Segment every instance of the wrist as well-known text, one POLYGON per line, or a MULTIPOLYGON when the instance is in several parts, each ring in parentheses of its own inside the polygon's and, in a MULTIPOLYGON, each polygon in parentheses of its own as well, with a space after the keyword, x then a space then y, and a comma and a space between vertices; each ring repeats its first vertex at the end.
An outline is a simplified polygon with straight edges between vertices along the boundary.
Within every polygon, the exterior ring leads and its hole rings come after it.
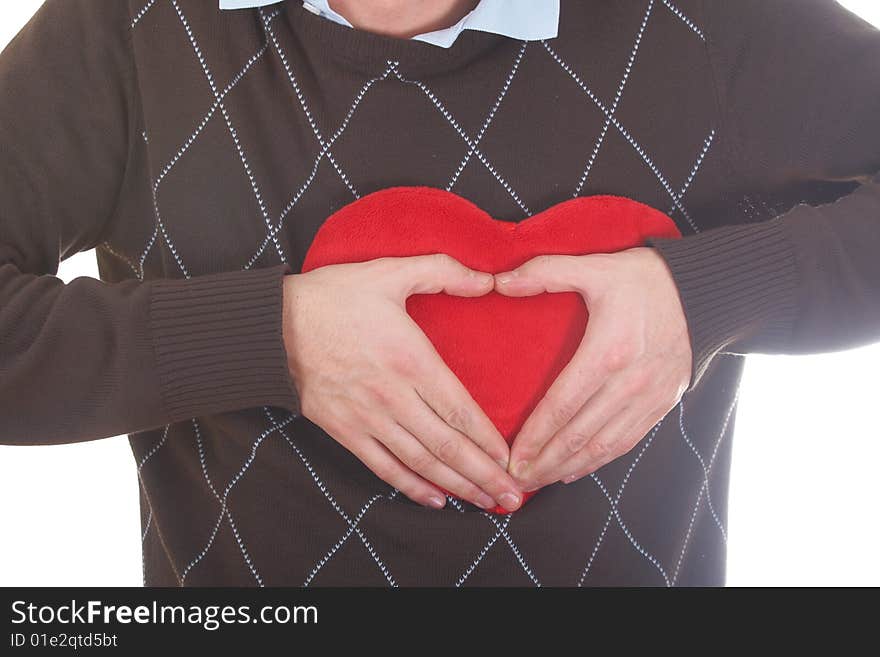
POLYGON ((288 367, 292 370, 294 350, 294 321, 297 303, 297 296, 301 274, 285 274, 282 279, 282 319, 281 323, 282 337, 288 367))

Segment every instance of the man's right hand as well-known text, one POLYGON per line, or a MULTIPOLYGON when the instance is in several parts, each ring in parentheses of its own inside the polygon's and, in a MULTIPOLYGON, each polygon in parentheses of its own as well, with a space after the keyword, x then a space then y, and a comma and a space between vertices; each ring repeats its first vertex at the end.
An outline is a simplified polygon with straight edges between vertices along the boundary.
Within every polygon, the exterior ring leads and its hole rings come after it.
POLYGON ((497 503, 511 512, 521 506, 522 492, 507 471, 509 445, 435 350, 429 339, 407 313, 404 305, 411 294, 444 293, 475 298, 493 290, 492 275, 471 270, 448 255, 436 254, 401 258, 382 258, 360 263, 330 265, 284 278, 283 334, 291 375, 299 396, 301 412, 362 461, 377 476, 420 504, 442 509, 447 499, 438 486, 487 510, 497 503))

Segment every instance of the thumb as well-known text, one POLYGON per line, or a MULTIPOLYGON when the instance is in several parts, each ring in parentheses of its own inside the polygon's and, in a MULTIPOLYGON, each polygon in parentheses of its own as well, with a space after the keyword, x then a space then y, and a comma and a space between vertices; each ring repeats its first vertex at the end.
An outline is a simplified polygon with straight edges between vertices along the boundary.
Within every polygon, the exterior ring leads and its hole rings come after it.
POLYGON ((580 256, 558 255, 542 255, 531 259, 514 270, 496 274, 494 278, 496 291, 507 296, 531 296, 546 292, 582 292, 582 286, 578 283, 583 279, 585 266, 580 256))
POLYGON ((471 297, 481 296, 491 291, 494 286, 494 280, 491 274, 471 269, 447 254, 438 253, 434 254, 410 257, 403 272, 405 297, 414 294, 433 294, 441 292, 456 296, 471 297))

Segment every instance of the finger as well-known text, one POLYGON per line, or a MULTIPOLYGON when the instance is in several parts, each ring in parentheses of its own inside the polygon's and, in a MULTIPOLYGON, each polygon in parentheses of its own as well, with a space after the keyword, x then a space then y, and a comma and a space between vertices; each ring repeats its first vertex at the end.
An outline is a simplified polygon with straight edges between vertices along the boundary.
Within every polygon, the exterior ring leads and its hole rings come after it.
POLYGON ((611 373, 599 365, 602 348, 601 331, 595 328, 596 324, 588 323, 581 343, 570 361, 565 366, 526 420, 512 443, 509 470, 517 478, 524 476, 532 460, 538 455, 549 440, 576 415, 588 400, 604 385, 611 373))
POLYGON ((451 295, 467 297, 481 296, 491 291, 494 286, 494 280, 491 274, 471 269, 447 254, 439 253, 406 258, 405 267, 399 272, 400 278, 398 291, 404 299, 412 294, 433 294, 443 292, 451 295))
POLYGON ((495 501, 491 496, 441 461, 434 455, 406 429, 394 421, 390 421, 377 438, 381 442, 406 466, 414 472, 434 484, 443 488, 459 498, 465 499, 485 510, 495 507, 495 501))
POLYGON ((494 278, 496 291, 507 296, 530 296, 546 292, 579 292, 582 288, 576 283, 584 277, 584 265, 582 256, 556 255, 543 255, 533 258, 514 270, 496 274, 494 278))
POLYGON ((594 438, 576 455, 566 464, 568 473, 556 478, 564 483, 570 483, 596 471, 608 463, 626 454, 640 443, 662 417, 663 413, 659 408, 652 408, 646 413, 643 406, 640 411, 634 406, 617 416, 598 432, 594 438))
POLYGON ((573 471, 570 465, 572 459, 581 452, 590 443, 603 427, 623 412, 626 407, 632 403, 621 386, 606 382, 584 405, 572 418, 569 422, 557 431, 531 461, 527 467, 518 471, 516 479, 526 492, 556 481, 573 471))
POLYGON ((509 474, 485 452, 467 437, 446 423, 437 413, 432 404, 433 400, 422 398, 416 389, 412 389, 412 398, 396 410, 395 419, 435 456, 488 494, 507 510, 512 511, 518 508, 522 500, 521 492, 509 474))
POLYGON ((443 508, 446 503, 446 496, 440 489, 411 470, 373 436, 367 435, 353 439, 349 438, 344 440, 339 437, 333 436, 359 459, 379 478, 400 491, 415 502, 432 508, 443 508))
POLYGON ((424 365, 421 375, 414 385, 417 392, 447 424, 468 438, 493 459, 503 470, 507 470, 509 459, 509 445, 490 419, 475 401, 467 389, 448 367, 427 339, 424 340, 424 350, 419 359, 424 365))

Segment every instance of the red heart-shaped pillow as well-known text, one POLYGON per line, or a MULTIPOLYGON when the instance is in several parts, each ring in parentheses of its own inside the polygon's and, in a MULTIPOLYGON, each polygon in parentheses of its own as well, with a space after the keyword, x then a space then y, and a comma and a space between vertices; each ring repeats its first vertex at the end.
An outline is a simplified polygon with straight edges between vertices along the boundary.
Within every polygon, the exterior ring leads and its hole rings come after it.
MULTIPOLYGON (((641 245, 648 236, 676 238, 682 236, 669 216, 649 206, 624 197, 606 195, 572 198, 518 223, 494 219, 476 205, 453 193, 429 187, 393 187, 369 194, 338 210, 323 223, 305 257, 302 272, 332 264, 360 262, 386 256, 400 257, 445 252, 473 269, 493 273, 511 270, 537 255, 607 253, 641 245)), ((405 308, 504 437, 511 444, 521 426, 578 347, 589 315, 581 296, 572 292, 513 298, 492 292, 479 298, 462 298, 441 293, 412 295, 405 308)), ((499 504, 493 511, 507 513, 499 504)), ((524 501, 537 491, 524 493, 524 501)))

